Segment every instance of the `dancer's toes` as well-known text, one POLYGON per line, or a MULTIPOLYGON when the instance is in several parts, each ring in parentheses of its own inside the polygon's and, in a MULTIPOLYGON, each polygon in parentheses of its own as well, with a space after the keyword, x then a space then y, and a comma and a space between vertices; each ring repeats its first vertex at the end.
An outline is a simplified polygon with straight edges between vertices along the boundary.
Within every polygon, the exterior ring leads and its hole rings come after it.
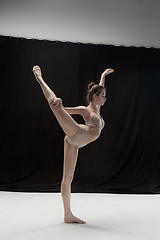
POLYGON ((70 216, 66 216, 64 219, 64 222, 67 223, 74 223, 85 224, 86 222, 76 217, 72 214, 70 216))
POLYGON ((37 81, 40 82, 42 79, 42 75, 40 67, 36 65, 37 66, 33 66, 33 72, 37 81))

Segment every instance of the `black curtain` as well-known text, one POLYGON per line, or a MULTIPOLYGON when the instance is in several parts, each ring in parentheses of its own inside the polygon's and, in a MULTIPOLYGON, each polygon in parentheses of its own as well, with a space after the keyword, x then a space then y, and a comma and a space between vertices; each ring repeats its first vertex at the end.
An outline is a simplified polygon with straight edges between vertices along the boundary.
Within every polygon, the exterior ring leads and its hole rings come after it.
MULTIPOLYGON (((63 170, 63 148, 64 134, 55 117, 51 111, 32 72, 33 65, 39 65, 42 69, 44 79, 47 83, 63 101, 64 107, 71 106, 86 105, 85 100, 87 85, 91 80, 98 83, 102 72, 108 67, 115 68, 115 73, 106 77, 107 97, 106 103, 101 109, 101 114, 105 121, 105 126, 99 139, 92 143, 80 149, 71 192, 119 193, 160 193, 160 67, 160 49, 137 47, 131 47, 87 44, 53 41, 26 39, 0 36, 0 82, 1 86, 0 97, 1 121, 1 152, 0 175, 0 191, 49 192, 60 192, 60 187, 63 170)), ((78 123, 84 123, 82 116, 72 115, 78 123)))

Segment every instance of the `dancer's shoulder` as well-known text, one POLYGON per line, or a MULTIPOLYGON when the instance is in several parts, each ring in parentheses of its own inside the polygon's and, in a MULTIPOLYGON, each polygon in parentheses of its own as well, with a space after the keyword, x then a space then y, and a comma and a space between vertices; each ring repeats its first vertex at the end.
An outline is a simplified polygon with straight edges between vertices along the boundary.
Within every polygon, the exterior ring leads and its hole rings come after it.
POLYGON ((84 118, 88 118, 90 114, 90 113, 87 107, 85 106, 77 106, 76 109, 79 109, 80 113, 83 117, 84 118))

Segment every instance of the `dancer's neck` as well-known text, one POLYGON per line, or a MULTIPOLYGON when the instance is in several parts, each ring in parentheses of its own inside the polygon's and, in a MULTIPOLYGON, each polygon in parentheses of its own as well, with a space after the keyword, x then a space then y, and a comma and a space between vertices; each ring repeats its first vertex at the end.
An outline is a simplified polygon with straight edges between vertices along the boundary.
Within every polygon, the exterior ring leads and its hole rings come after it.
POLYGON ((96 105, 91 102, 90 103, 88 106, 91 110, 97 113, 99 113, 98 105, 96 105))

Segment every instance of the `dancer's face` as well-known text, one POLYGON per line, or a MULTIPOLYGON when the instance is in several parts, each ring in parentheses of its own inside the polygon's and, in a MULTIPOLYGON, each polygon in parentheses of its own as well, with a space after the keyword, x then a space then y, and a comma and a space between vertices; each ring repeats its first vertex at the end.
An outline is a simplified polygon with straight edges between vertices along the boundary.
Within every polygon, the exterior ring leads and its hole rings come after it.
POLYGON ((97 96, 96 94, 96 98, 95 98, 97 106, 98 105, 103 106, 105 102, 107 99, 106 98, 106 94, 105 90, 101 90, 103 91, 97 96))

